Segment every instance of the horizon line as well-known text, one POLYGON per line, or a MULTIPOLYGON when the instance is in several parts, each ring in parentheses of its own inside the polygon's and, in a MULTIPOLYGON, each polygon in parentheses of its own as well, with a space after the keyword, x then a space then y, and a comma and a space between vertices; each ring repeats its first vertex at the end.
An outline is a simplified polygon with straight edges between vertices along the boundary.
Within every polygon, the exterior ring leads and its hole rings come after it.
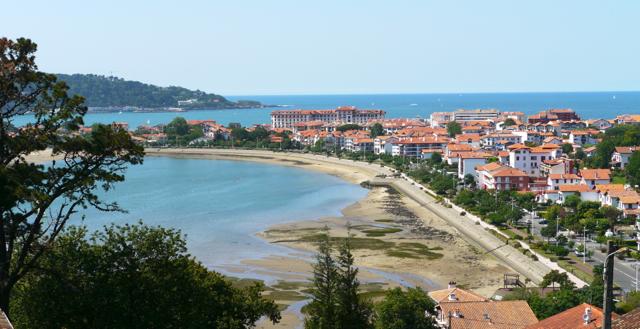
POLYGON ((577 94, 596 93, 640 93, 640 90, 598 90, 592 91, 576 90, 574 91, 498 91, 476 92, 370 92, 348 93, 287 93, 255 94, 218 94, 227 97, 245 97, 249 96, 253 97, 272 96, 354 96, 393 95, 481 95, 485 94, 489 95, 494 94, 566 94, 573 93, 577 94))

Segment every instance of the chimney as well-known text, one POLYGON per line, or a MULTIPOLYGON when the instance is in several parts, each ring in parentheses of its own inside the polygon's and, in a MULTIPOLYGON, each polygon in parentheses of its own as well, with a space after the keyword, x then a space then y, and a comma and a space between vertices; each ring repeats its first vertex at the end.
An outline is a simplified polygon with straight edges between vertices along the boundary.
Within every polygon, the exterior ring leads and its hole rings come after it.
POLYGON ((448 284, 448 289, 455 289, 456 287, 456 282, 454 281, 450 281, 448 284))
POLYGON ((448 297, 448 300, 451 301, 456 301, 457 299, 457 298, 454 292, 451 292, 448 297))
POLYGON ((459 309, 455 309, 455 311, 453 313, 453 317, 458 318, 462 318, 463 316, 459 309))
POLYGON ((589 324, 589 323, 591 320, 591 316, 592 312, 591 307, 587 307, 586 309, 585 307, 585 311, 583 315, 583 320, 585 325, 589 324))

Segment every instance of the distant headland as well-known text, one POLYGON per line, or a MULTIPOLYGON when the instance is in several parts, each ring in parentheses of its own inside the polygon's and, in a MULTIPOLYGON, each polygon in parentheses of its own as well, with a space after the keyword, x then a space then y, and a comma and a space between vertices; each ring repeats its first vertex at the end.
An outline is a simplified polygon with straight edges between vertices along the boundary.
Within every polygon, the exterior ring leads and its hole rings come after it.
POLYGON ((193 90, 176 86, 162 87, 135 81, 125 80, 119 77, 90 74, 56 74, 59 80, 66 82, 70 89, 69 93, 83 95, 90 112, 183 112, 188 110, 207 109, 251 109, 277 106, 265 105, 257 101, 247 100, 231 101, 220 95, 213 94, 198 90, 193 90))

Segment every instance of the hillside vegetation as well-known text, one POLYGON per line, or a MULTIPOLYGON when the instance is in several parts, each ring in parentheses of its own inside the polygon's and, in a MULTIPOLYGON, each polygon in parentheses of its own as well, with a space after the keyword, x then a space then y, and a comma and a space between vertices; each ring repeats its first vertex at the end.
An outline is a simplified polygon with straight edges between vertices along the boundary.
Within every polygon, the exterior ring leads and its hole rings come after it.
POLYGON ((86 104, 90 107, 123 107, 158 108, 176 107, 189 108, 250 108, 263 107, 259 102, 251 101, 243 101, 233 102, 220 95, 212 94, 197 90, 191 90, 181 87, 172 86, 168 87, 162 87, 135 81, 129 81, 118 77, 89 74, 57 74, 59 80, 65 81, 70 88, 69 94, 79 94, 86 98, 86 104))

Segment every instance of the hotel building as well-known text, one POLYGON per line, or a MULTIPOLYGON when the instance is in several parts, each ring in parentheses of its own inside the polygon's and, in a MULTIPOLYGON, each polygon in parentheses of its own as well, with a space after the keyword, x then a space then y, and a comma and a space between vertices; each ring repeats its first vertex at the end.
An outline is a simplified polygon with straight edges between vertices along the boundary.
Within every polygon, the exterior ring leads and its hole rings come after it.
POLYGON ((381 110, 362 110, 358 109, 354 106, 342 106, 332 110, 278 110, 271 113, 272 128, 280 128, 291 129, 298 123, 313 121, 322 121, 326 123, 351 124, 365 125, 371 120, 379 120, 384 119, 385 111, 381 110))

